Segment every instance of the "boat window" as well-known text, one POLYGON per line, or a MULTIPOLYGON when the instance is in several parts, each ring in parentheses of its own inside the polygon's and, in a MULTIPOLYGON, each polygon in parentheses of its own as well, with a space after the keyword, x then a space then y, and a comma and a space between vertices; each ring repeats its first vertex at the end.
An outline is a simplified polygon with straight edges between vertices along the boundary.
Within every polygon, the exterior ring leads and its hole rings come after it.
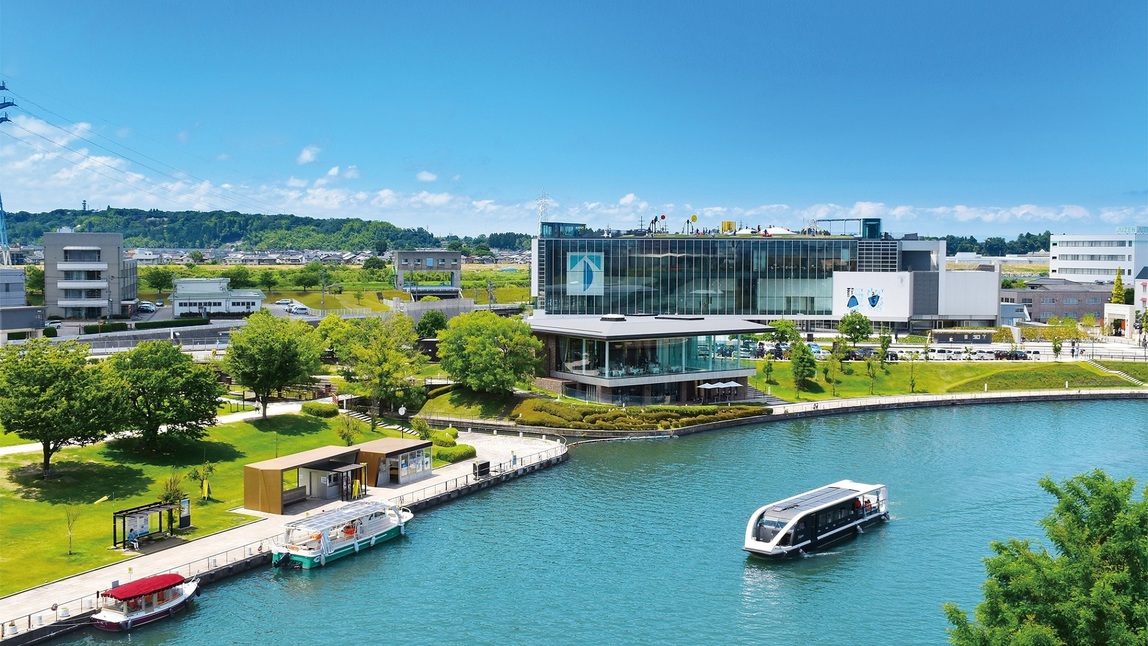
POLYGON ((758 522, 758 526, 780 529, 784 527, 785 521, 779 519, 762 516, 758 522))

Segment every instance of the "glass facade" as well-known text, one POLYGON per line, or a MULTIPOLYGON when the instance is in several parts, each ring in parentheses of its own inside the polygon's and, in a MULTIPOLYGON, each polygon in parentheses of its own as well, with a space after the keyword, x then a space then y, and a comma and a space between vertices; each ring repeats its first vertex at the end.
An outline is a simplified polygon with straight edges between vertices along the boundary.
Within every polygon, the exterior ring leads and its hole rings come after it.
POLYGON ((613 379, 655 375, 672 375, 722 371, 756 366, 752 361, 757 348, 757 341, 741 340, 739 336, 704 336, 610 341, 586 338, 562 336, 557 337, 558 359, 559 365, 554 368, 556 372, 613 379))
POLYGON ((842 237, 761 238, 683 236, 679 237, 559 237, 538 239, 539 307, 550 314, 576 315, 631 314, 730 315, 814 315, 829 316, 832 312, 832 275, 834 271, 857 271, 857 239, 842 237))

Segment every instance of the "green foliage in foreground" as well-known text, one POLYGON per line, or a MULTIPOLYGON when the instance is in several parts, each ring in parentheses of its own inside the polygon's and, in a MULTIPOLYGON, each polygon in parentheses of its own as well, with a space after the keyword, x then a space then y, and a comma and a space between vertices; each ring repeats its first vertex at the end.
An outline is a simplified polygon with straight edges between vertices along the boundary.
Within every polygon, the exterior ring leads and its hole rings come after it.
POLYGON ((519 424, 557 428, 621 431, 639 430, 672 429, 711 422, 752 417, 770 413, 771 409, 750 405, 720 406, 656 406, 617 408, 559 402, 536 398, 523 399, 515 408, 511 417, 519 424))
POLYGON ((1052 512, 1041 521, 1055 551, 1025 540, 1012 538, 990 543, 995 556, 984 559, 989 578, 984 585, 984 601, 977 606, 973 622, 956 604, 945 604, 945 613, 951 625, 950 642, 960 645, 1053 644, 1093 645, 1148 644, 1148 486, 1141 492, 1139 501, 1133 501, 1134 479, 1115 481, 1102 471, 1094 470, 1058 484, 1046 476, 1039 485, 1057 500, 1052 512))
MULTIPOLYGON (((183 475, 208 462, 214 466, 211 500, 192 504, 193 530, 181 536, 197 538, 255 520, 230 511, 243 505, 243 465, 317 447, 343 444, 337 433, 338 420, 299 415, 282 415, 212 427, 204 440, 173 443, 163 455, 140 451, 136 438, 61 450, 53 464, 54 478, 41 480, 38 456, 34 453, 0 456, 0 508, 3 520, 0 525, 0 596, 125 559, 125 553, 111 549, 111 516, 114 511, 157 501, 174 469, 183 475), (64 510, 71 504, 82 510, 73 530, 73 554, 69 554, 64 510), (105 495, 111 498, 105 502, 93 504, 105 495)), ((364 432, 361 441, 400 436, 398 429, 381 428, 364 432)))

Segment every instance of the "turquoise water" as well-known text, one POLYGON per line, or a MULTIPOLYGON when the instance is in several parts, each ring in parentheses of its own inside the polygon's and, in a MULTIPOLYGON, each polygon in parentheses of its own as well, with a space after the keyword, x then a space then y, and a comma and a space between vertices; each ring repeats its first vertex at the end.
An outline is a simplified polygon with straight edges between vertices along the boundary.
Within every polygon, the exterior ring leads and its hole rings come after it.
MULTIPOLYGON (((989 541, 1012 536, 1044 539, 1037 521, 1051 510, 1052 499, 1035 484, 1045 473, 1058 480, 1099 466, 1118 478, 1133 476, 1142 487, 1148 480, 1148 403, 1140 401, 955 407, 787 422, 672 439, 588 445, 575 448, 569 463, 417 515, 407 536, 314 572, 257 571, 205 589, 195 608, 171 621, 132 632, 131 643, 417 643, 469 644, 546 643, 746 644, 773 643, 851 644, 939 644, 947 640, 941 604, 953 600, 969 611, 979 599, 989 541), (888 485, 893 520, 827 552, 783 562, 759 561, 741 551, 745 521, 759 505, 843 478, 888 485)), ((93 632, 70 636, 84 644, 128 639, 93 632)))

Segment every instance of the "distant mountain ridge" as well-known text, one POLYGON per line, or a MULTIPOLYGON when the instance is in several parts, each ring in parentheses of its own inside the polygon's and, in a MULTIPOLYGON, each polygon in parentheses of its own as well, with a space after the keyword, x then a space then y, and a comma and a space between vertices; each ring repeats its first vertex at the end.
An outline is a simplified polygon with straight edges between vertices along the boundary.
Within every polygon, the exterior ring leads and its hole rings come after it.
POLYGON ((439 246, 436 237, 422 227, 401 229, 386 221, 368 221, 355 218, 323 219, 281 214, 274 215, 246 214, 233 211, 169 211, 115 208, 97 211, 59 210, 43 213, 5 213, 9 243, 22 245, 41 244, 43 234, 68 226, 79 232, 111 232, 124 234, 126 247, 211 249, 229 246, 246 250, 287 249, 319 249, 352 251, 414 248, 439 246))

